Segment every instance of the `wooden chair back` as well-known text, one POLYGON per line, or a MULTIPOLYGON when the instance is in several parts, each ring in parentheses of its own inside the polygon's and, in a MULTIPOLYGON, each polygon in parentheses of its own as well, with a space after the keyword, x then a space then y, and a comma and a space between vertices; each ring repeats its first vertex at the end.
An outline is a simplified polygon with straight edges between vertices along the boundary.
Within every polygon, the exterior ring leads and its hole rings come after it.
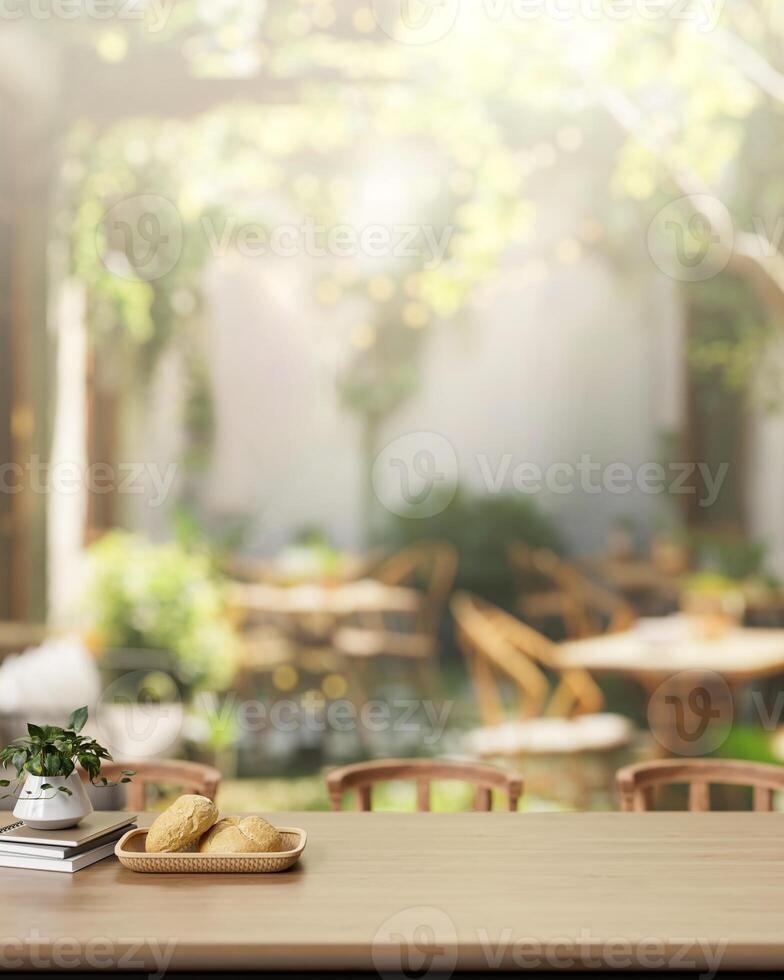
POLYGON ((458 642, 464 654, 477 698, 483 723, 491 727, 505 721, 498 674, 512 680, 517 690, 519 715, 523 718, 546 716, 567 718, 600 712, 604 704, 601 690, 587 671, 580 669, 559 670, 555 667, 554 644, 547 638, 513 616, 479 598, 463 592, 454 596, 451 606, 457 629, 458 642), (557 679, 552 686, 548 673, 557 679))
POLYGON ((386 585, 415 587, 422 591, 424 599, 415 624, 415 632, 435 637, 448 599, 453 587, 458 563, 457 552, 453 546, 444 541, 423 541, 405 548, 383 562, 376 570, 373 577, 386 585))
POLYGON ((508 553, 509 561, 518 584, 519 593, 518 604, 523 615, 536 621, 555 615, 563 621, 565 632, 570 639, 578 639, 628 629, 636 619, 636 611, 626 600, 594 582, 574 565, 546 549, 532 549, 520 541, 510 546, 508 553))
MULTIPOLYGON (((141 812, 146 808, 147 790, 155 785, 175 786, 185 794, 203 795, 214 801, 221 779, 221 773, 213 767, 198 763, 176 760, 147 760, 139 762, 106 762, 102 765, 101 774, 111 781, 119 781, 123 769, 134 770, 135 774, 130 782, 123 787, 126 791, 126 809, 141 812)), ((81 770, 82 781, 87 781, 87 774, 81 770)))
POLYGON ((493 766, 477 763, 441 760, 393 759, 349 765, 330 772, 326 778, 332 811, 341 811, 344 793, 356 791, 359 810, 365 812, 372 810, 371 795, 372 787, 381 782, 413 780, 417 784, 417 811, 430 811, 431 783, 436 780, 458 780, 476 787, 474 810, 486 812, 492 810, 492 789, 506 793, 509 811, 516 811, 523 787, 522 779, 518 775, 493 766))
POLYGON ((688 785, 688 809, 693 812, 705 812, 710 810, 710 785, 729 785, 753 788, 753 811, 771 811, 773 807, 773 793, 784 790, 784 766, 780 766, 736 760, 712 759, 673 760, 661 760, 624 767, 616 773, 616 782, 621 808, 625 812, 644 812, 654 809, 654 793, 657 788, 670 785, 688 785))

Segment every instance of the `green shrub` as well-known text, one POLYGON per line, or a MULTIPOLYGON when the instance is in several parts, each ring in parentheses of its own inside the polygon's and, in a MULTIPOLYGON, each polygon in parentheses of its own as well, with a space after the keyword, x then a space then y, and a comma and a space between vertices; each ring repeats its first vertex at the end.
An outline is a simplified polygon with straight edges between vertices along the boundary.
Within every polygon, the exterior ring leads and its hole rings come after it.
POLYGON ((442 512, 428 519, 395 518, 389 528, 384 543, 392 547, 400 547, 422 539, 435 539, 448 541, 457 549, 459 556, 457 588, 467 589, 492 601, 510 608, 514 599, 514 580, 508 563, 507 550, 512 542, 521 541, 531 546, 560 550, 560 539, 552 521, 531 498, 519 495, 495 495, 477 496, 461 490, 442 512))
POLYGON ((189 686, 221 690, 231 684, 236 664, 237 638, 227 616, 224 592, 208 554, 187 550, 177 543, 153 544, 141 536, 115 530, 102 538, 89 551, 89 582, 85 605, 89 628, 102 649, 164 650, 173 656, 182 681, 189 686))

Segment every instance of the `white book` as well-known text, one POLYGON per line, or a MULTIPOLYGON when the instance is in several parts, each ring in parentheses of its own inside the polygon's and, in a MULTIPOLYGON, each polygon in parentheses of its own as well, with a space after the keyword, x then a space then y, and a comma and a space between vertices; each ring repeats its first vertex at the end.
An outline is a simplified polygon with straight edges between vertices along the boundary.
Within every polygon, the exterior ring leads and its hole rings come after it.
POLYGON ((11 814, 0 815, 0 832, 2 843, 18 843, 78 848, 88 843, 96 841, 115 830, 135 822, 137 814, 115 811, 94 811, 80 821, 76 827, 60 830, 37 830, 26 826, 11 814))
POLYGON ((0 867, 73 873, 104 859, 114 854, 115 842, 113 841, 70 858, 60 860, 49 857, 37 857, 21 855, 0 854, 0 867))
POLYGON ((109 842, 115 842, 135 825, 128 824, 97 839, 77 847, 55 846, 48 844, 33 844, 7 840, 0 836, 0 855, 23 855, 61 860, 67 858, 71 858, 109 842))

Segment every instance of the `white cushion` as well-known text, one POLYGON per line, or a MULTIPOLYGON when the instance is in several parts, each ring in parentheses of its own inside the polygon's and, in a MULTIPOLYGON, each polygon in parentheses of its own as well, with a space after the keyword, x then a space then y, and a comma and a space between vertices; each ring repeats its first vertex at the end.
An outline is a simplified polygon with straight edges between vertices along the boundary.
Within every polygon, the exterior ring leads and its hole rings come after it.
POLYGON ((481 756, 540 754, 560 754, 590 751, 604 751, 627 744, 633 736, 633 727, 629 719, 617 714, 591 714, 570 719, 558 718, 541 718, 507 722, 496 726, 478 729, 470 733, 467 738, 467 749, 481 756))

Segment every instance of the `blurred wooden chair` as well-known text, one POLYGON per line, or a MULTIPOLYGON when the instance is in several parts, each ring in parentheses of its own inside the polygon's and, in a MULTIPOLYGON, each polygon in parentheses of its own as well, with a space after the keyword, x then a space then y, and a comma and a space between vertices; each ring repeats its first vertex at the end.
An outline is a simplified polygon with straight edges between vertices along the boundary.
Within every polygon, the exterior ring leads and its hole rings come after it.
POLYGON ((449 543, 435 541, 419 543, 406 548, 382 563, 373 574, 373 578, 387 586, 412 588, 421 594, 421 601, 411 614, 361 613, 337 630, 333 638, 334 649, 351 660, 358 661, 382 657, 402 658, 419 665, 419 680, 433 693, 433 678, 427 674, 435 664, 438 646, 438 630, 456 575, 458 560, 457 551, 449 543))
POLYGON ((784 790, 784 766, 780 766, 737 760, 711 759, 674 760, 660 760, 624 767, 616 773, 616 782, 621 808, 623 812, 646 812, 655 808, 654 795, 657 788, 676 785, 688 785, 688 810, 694 812, 705 812, 711 810, 710 797, 710 785, 738 786, 751 788, 753 792, 752 810, 769 813, 773 808, 773 793, 784 790))
POLYGON ((527 621, 542 623, 554 617, 562 621, 566 638, 579 639, 628 629, 637 618, 635 610, 626 600, 594 582, 570 562, 566 561, 548 549, 533 549, 521 542, 516 542, 508 549, 508 558, 518 586, 518 609, 527 621))
POLYGON ((330 772, 326 778, 332 811, 341 811, 344 793, 356 790, 359 810, 365 812, 371 811, 371 792, 374 785, 381 782, 414 780, 417 787, 417 811, 429 811, 431 783, 437 780, 452 780, 464 782, 475 786, 474 810, 486 812, 492 810, 492 790, 499 790, 507 796, 509 811, 516 811, 523 788, 522 778, 518 775, 489 765, 468 762, 414 759, 392 759, 346 766, 330 772))
MULTIPOLYGON (((101 768, 101 776, 113 782, 121 778, 122 770, 131 770, 135 771, 132 781, 122 787, 126 792, 125 809, 141 812, 145 811, 148 789, 153 786, 174 786, 185 794, 203 795, 214 801, 221 781, 221 773, 212 766, 186 761, 157 759, 141 761, 105 762, 101 768)), ((86 772, 79 770, 83 782, 89 782, 86 772)))
MULTIPOLYGON (((554 644, 543 635, 497 607, 466 593, 459 593, 452 599, 452 610, 456 625, 458 642, 464 654, 484 727, 473 731, 468 738, 469 748, 482 757, 578 756, 592 754, 608 760, 603 769, 609 786, 614 770, 608 768, 612 754, 628 745, 633 735, 632 723, 622 715, 602 713, 604 701, 601 690, 588 672, 582 669, 559 670, 555 667, 554 644), (507 720, 500 683, 504 678, 512 682, 516 696, 518 720, 507 720)), ((583 775, 578 771, 575 778, 582 785, 583 775)))

